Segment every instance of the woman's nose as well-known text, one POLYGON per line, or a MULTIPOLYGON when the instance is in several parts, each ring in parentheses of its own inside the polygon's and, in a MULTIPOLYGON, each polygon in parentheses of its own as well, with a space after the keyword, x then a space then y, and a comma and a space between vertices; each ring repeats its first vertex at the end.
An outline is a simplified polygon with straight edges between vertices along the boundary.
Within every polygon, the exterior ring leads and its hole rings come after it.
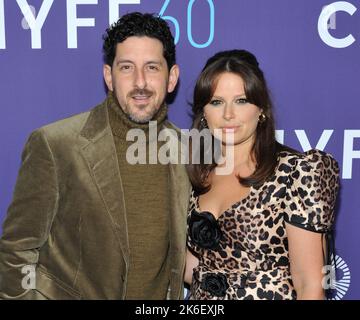
POLYGON ((228 121, 234 118, 234 116, 233 107, 229 105, 226 105, 224 109, 223 118, 228 121))

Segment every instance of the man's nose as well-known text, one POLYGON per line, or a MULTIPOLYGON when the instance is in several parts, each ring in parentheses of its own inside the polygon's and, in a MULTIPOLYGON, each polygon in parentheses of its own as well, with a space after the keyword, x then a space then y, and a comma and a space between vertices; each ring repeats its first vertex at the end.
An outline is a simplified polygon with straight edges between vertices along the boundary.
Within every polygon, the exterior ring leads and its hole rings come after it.
POLYGON ((135 77, 135 86, 139 88, 140 89, 144 89, 146 86, 146 78, 143 70, 142 69, 138 69, 136 72, 135 77))

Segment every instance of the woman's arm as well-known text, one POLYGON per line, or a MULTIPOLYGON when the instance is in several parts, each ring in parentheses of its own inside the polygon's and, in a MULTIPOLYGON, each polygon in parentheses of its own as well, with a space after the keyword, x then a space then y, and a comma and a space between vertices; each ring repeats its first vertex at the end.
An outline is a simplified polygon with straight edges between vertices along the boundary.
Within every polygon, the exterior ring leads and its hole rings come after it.
POLYGON ((322 286, 322 282, 324 275, 322 272, 324 262, 323 259, 323 246, 321 233, 317 233, 305 230, 287 223, 286 224, 286 230, 288 237, 289 254, 292 279, 297 295, 298 300, 324 300, 324 290, 322 286))
POLYGON ((192 281, 193 271, 194 268, 199 264, 199 260, 187 249, 186 258, 186 264, 184 276, 184 281, 190 285, 192 281))

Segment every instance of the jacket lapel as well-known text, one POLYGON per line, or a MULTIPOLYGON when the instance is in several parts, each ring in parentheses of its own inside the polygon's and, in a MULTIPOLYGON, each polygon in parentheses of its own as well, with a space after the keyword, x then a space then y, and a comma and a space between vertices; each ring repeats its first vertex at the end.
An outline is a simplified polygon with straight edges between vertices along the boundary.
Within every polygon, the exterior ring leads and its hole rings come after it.
POLYGON ((109 123, 106 101, 104 103, 94 108, 90 113, 89 117, 84 126, 80 134, 82 137, 86 138, 86 142, 81 148, 81 152, 87 164, 95 183, 104 202, 108 215, 114 226, 124 257, 125 263, 128 264, 129 256, 129 249, 125 205, 123 195, 124 195, 118 163, 115 146, 109 123))
POLYGON ((188 150, 182 146, 180 137, 181 133, 172 129, 168 135, 175 134, 176 138, 169 140, 177 144, 174 150, 178 150, 177 155, 172 158, 169 167, 170 177, 169 181, 170 199, 170 206, 171 210, 170 215, 170 263, 171 267, 170 290, 170 299, 183 299, 183 276, 185 265, 186 242, 187 224, 186 222, 188 209, 191 186, 188 177, 185 167, 182 163, 186 158, 188 150), (184 155, 181 151, 186 153, 184 155))
MULTIPOLYGON (((125 202, 123 197, 124 193, 118 163, 114 140, 109 123, 107 106, 106 101, 92 110, 80 134, 84 143, 80 146, 80 151, 87 164, 95 183, 104 202, 109 217, 113 223, 124 257, 125 263, 129 265, 129 247, 126 216, 125 202)), ((170 283, 171 291, 170 295, 171 299, 181 299, 185 261, 186 239, 186 220, 189 201, 190 189, 190 183, 184 165, 181 164, 181 154, 176 161, 174 158, 169 166, 170 211, 170 256, 171 274, 170 283)), ((169 125, 170 134, 176 135, 176 139, 172 139, 178 148, 179 154, 182 149, 178 130, 176 130, 169 125)))

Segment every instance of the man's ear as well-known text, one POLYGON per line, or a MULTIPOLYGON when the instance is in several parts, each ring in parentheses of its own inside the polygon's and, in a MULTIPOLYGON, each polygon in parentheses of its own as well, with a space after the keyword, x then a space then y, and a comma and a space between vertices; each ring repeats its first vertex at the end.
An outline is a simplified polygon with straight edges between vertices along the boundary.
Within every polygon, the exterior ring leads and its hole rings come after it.
POLYGON ((179 66, 175 64, 175 66, 174 64, 170 70, 169 75, 168 89, 167 87, 168 94, 169 93, 173 92, 175 88, 179 78, 179 72, 180 74, 179 66))
POLYGON ((112 75, 111 70, 112 70, 110 66, 106 64, 104 64, 103 69, 103 74, 104 80, 107 86, 109 91, 113 91, 112 75))

